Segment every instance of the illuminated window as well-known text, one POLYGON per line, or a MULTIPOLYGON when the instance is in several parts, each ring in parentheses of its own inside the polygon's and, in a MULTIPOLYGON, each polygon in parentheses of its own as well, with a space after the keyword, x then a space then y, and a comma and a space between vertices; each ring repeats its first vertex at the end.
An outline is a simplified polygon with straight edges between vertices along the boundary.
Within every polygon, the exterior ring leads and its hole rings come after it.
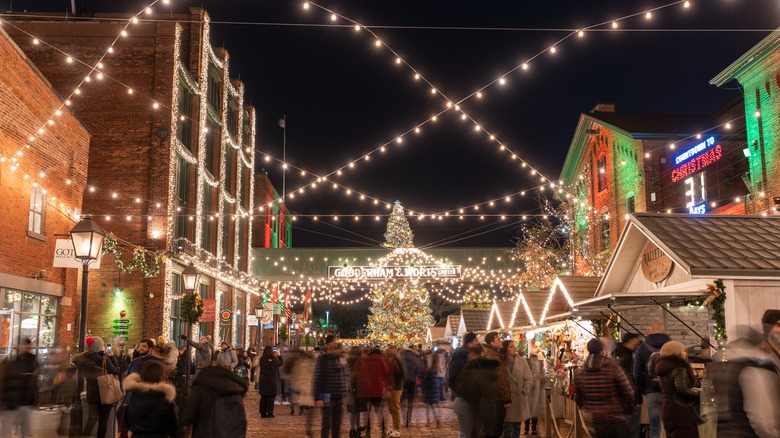
POLYGON ((190 165, 183 157, 178 157, 177 166, 175 202, 176 207, 175 238, 189 238, 189 220, 188 222, 190 187, 190 165))
POLYGON ((221 77, 216 67, 212 63, 209 66, 207 99, 212 108, 218 113, 221 111, 222 96, 221 91, 221 77))
POLYGON ((600 225, 600 249, 603 251, 609 249, 610 245, 610 224, 608 218, 602 218, 600 225))
MULTIPOLYGON (((183 346, 183 341, 179 340, 179 336, 185 333, 185 324, 181 316, 181 299, 171 299, 171 310, 169 315, 170 323, 170 328, 169 339, 173 340, 178 343, 179 346, 183 346)), ((184 288, 183 279, 181 275, 174 273, 172 280, 172 294, 177 295, 183 295, 185 291, 184 288)))
POLYGON ((178 104, 179 118, 177 121, 177 137, 186 148, 192 152, 194 149, 192 146, 192 136, 193 120, 195 119, 195 115, 193 111, 194 94, 182 81, 179 86, 179 100, 178 104))
POLYGON ((28 224, 28 231, 38 234, 43 234, 43 225, 46 199, 46 195, 44 189, 38 186, 31 188, 31 194, 28 224))
POLYGON ((607 189, 607 184, 606 163, 607 163, 605 155, 602 155, 597 161, 597 169, 598 191, 600 192, 607 189))

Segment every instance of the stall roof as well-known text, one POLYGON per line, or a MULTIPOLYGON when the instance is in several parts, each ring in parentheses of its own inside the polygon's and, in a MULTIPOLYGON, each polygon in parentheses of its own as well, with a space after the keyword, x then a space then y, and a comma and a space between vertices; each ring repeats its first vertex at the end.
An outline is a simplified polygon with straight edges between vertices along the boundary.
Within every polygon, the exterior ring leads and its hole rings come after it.
POLYGON ((495 330, 509 327, 514 320, 513 315, 517 307, 517 297, 515 300, 503 301, 494 301, 494 303, 491 307, 491 312, 488 325, 485 330, 495 330))
POLYGON ((619 292, 635 262, 639 259, 647 241, 651 241, 664 251, 676 264, 694 278, 724 278, 780 279, 780 221, 780 217, 774 216, 740 215, 705 215, 634 213, 630 217, 596 294, 619 292))
POLYGON ((466 332, 473 332, 484 331, 488 324, 491 311, 490 309, 462 309, 461 312, 462 317, 465 327, 466 332))

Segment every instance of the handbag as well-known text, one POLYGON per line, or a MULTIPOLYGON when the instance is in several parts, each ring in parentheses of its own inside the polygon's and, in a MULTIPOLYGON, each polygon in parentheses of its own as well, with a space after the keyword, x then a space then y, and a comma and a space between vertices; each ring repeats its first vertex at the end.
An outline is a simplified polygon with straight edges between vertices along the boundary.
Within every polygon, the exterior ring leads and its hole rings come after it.
POLYGON ((106 359, 104 356, 102 367, 102 374, 96 378, 99 390, 101 404, 106 405, 112 405, 118 402, 122 399, 122 393, 119 380, 115 375, 106 373, 106 359))

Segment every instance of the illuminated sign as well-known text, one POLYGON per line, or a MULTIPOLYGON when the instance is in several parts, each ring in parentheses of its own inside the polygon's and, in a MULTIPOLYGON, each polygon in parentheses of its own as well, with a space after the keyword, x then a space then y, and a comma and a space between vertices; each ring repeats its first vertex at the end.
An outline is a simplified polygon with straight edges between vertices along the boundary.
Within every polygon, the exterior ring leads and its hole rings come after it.
POLYGON ((689 160, 673 170, 672 169, 671 176, 672 182, 676 182, 714 163, 722 158, 722 149, 720 145, 716 145, 714 148, 705 150, 692 157, 688 157, 689 160))
POLYGON ((685 151, 675 157, 675 164, 678 165, 685 162, 698 155, 716 143, 714 137, 709 137, 709 138, 685 151))
POLYGON ((701 172, 701 173, 685 180, 685 188, 687 189, 685 193, 686 201, 686 207, 690 209, 698 206, 699 203, 706 202, 706 179, 705 172, 701 172))
POLYGON ((349 280, 378 281, 393 279, 420 279, 431 280, 445 278, 461 278, 461 265, 448 265, 444 266, 432 265, 425 265, 421 266, 386 266, 382 267, 366 266, 328 266, 328 279, 349 280))
POLYGON ((689 210, 688 208, 690 214, 705 214, 707 210, 706 211, 707 204, 706 206, 706 202, 704 202, 697 205, 689 207, 689 210))

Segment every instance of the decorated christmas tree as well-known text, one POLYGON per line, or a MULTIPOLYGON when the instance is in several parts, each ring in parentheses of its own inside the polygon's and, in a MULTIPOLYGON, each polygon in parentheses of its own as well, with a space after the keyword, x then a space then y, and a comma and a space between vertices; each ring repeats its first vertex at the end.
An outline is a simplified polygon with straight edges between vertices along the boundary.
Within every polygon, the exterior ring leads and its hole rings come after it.
MULTIPOLYGON (((432 326, 434 322, 429 305, 430 299, 427 288, 416 279, 400 279, 398 280, 388 280, 378 284, 372 290, 373 305, 370 310, 368 325, 370 339, 382 345, 391 344, 402 346, 413 344, 424 343, 428 327, 432 326)), ((413 247, 413 235, 400 202, 396 202, 388 222, 384 246, 394 248, 392 253, 378 260, 376 265, 381 267, 394 266, 418 266, 439 263, 436 259, 413 247)))

